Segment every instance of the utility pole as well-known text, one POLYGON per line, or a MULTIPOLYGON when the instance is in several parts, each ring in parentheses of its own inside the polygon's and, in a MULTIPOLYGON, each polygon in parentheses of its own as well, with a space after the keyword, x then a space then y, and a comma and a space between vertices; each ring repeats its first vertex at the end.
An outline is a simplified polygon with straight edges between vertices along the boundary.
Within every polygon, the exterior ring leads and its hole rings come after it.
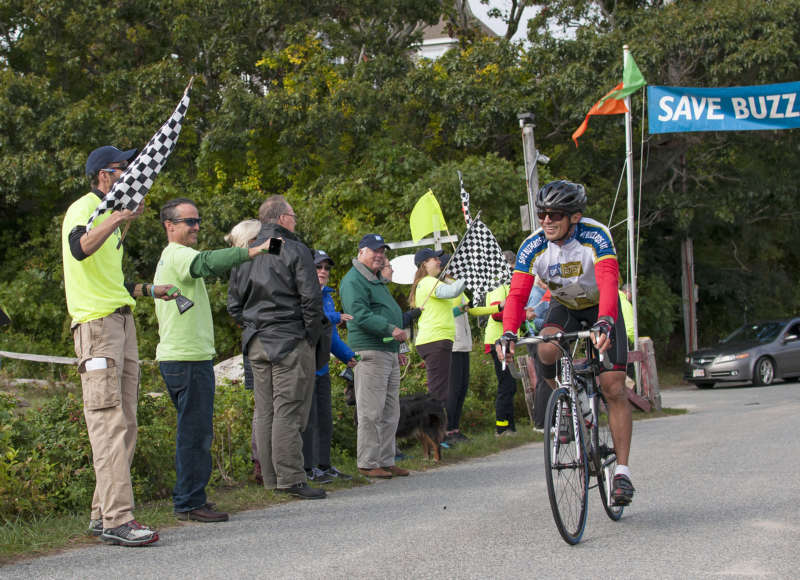
MULTIPOLYGON (((518 117, 522 135, 523 148, 525 167, 528 202, 527 207, 528 221, 527 225, 531 232, 539 228, 539 224, 535 209, 535 201, 537 193, 539 189, 538 170, 537 163, 548 164, 549 158, 536 150, 534 136, 534 130, 535 126, 533 113, 519 113, 518 117)), ((524 223, 523 219, 523 230, 525 230, 524 223)))

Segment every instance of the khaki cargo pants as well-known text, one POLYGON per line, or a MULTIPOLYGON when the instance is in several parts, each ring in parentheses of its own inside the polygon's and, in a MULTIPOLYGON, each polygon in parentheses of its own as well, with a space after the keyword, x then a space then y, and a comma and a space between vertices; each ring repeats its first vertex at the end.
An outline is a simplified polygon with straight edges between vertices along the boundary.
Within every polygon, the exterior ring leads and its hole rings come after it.
POLYGON ((92 451, 96 482, 91 511, 91 519, 103 519, 103 528, 114 528, 133 519, 134 500, 130 472, 137 436, 137 410, 139 375, 137 340, 133 317, 128 308, 124 313, 116 312, 99 319, 76 325, 72 329, 82 385, 85 417, 92 451), (107 358, 107 368, 86 371, 86 361, 95 358, 107 358))

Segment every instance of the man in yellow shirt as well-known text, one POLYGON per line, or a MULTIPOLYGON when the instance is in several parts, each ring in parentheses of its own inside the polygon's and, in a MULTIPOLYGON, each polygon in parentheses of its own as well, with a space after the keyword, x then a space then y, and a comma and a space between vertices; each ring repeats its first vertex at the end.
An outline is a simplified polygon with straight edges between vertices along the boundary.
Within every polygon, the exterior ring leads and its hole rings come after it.
POLYGON ((112 146, 105 146, 91 151, 84 170, 90 179, 92 190, 71 204, 65 215, 62 228, 62 249, 66 298, 83 391, 84 411, 92 451, 96 480, 88 532, 111 544, 134 546, 149 544, 159 540, 157 531, 141 525, 133 517, 134 502, 130 471, 137 435, 138 369, 138 349, 132 312, 136 297, 145 296, 169 300, 178 293, 170 294, 171 284, 155 286, 139 283, 126 283, 123 276, 120 226, 138 218, 143 213, 144 203, 136 209, 108 212, 99 216, 89 232, 86 227, 88 219, 136 154, 137 150, 122 151, 112 146))

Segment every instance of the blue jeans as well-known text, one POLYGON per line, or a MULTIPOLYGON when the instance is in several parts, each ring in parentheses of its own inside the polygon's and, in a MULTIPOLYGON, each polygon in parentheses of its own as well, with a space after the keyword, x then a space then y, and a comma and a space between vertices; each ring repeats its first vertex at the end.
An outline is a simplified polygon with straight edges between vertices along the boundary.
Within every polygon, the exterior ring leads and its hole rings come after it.
POLYGON ((212 468, 211 447, 213 435, 213 417, 215 386, 213 362, 209 361, 167 361, 158 363, 160 370, 177 413, 176 452, 175 458, 176 472, 176 481, 173 493, 174 512, 185 512, 205 506, 207 500, 205 488, 210 478, 212 468))

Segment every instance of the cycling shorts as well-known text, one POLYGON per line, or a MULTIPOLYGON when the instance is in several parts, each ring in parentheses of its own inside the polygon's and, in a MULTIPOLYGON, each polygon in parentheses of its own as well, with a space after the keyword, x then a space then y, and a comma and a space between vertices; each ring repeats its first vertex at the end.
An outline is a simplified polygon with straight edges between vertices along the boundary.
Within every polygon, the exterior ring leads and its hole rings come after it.
MULTIPOLYGON (((587 329, 596 323, 598 316, 598 306, 577 310, 570 309, 553 299, 544 323, 544 328, 553 327, 566 332, 575 332, 583 329, 582 322, 588 323, 587 329)), ((614 323, 611 335, 612 345, 606 352, 613 365, 613 370, 625 371, 627 363, 627 338, 624 323, 619 318, 614 323)), ((618 313, 623 312, 618 304, 618 313)), ((602 373, 607 369, 601 368, 602 373)))

